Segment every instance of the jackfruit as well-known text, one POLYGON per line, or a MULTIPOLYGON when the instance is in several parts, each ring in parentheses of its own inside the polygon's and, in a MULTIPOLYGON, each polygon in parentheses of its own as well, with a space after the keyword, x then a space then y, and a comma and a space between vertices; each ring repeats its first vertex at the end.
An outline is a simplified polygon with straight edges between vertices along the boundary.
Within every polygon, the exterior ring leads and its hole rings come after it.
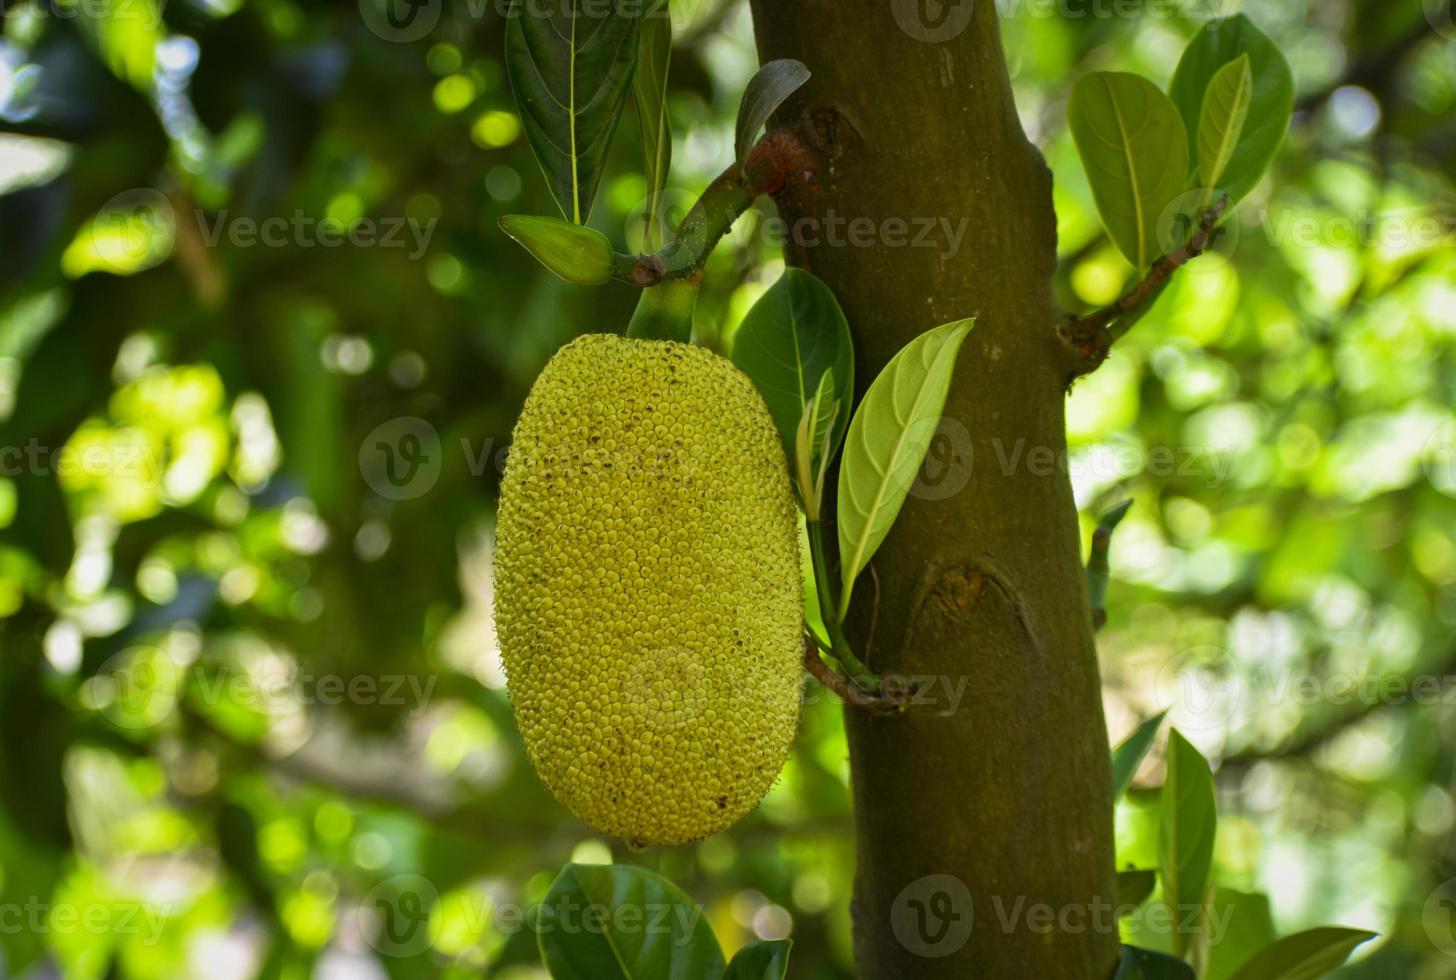
POLYGON ((701 347, 675 342, 587 334, 557 351, 532 387, 517 423, 501 487, 496 544, 496 614, 499 641, 517 724, 535 770, 561 803, 594 829, 638 845, 688 843, 724 829, 755 807, 777 777, 795 736, 800 699, 802 612, 796 514, 785 459, 773 420, 752 382, 728 360, 701 347))

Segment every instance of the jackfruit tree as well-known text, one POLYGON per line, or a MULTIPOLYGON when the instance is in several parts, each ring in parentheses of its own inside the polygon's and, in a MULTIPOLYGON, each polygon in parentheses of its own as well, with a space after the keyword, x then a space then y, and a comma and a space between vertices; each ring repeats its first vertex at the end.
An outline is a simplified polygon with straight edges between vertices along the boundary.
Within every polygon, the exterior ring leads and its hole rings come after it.
MULTIPOLYGON (((1244 15, 1211 20, 1185 50, 1167 93, 1137 74, 1100 70, 1075 81, 1066 115, 1109 240, 1139 274, 1132 289, 1100 310, 1064 312, 1053 304, 1057 233, 1050 172, 1024 133, 1012 100, 994 4, 946 5, 934 19, 912 4, 755 1, 752 8, 763 67, 743 92, 733 161, 684 214, 666 213, 669 7, 615 4, 511 21, 506 62, 523 122, 562 217, 509 216, 501 227, 562 279, 588 285, 615 279, 644 289, 624 339, 590 336, 560 350, 535 385, 521 417, 501 493, 497 614, 517 720, 537 771, 562 803, 594 828, 640 846, 695 841, 732 823, 763 796, 789 749, 801 665, 845 700, 856 817, 855 956, 861 977, 1191 977, 1208 969, 1205 912, 1215 816, 1208 764, 1178 732, 1171 733, 1159 868, 1116 871, 1111 809, 1162 720, 1154 717, 1113 754, 1107 749, 1093 636, 1101 621, 1111 535, 1128 506, 1108 509, 1085 566, 1066 470, 1032 462, 1065 455, 1065 395, 1143 315, 1182 266, 1209 248, 1231 208, 1258 183, 1283 141, 1294 99, 1290 70, 1275 45, 1244 15), (727 340, 693 317, 697 285, 713 245, 764 195, 793 226, 848 216, 852 247, 795 239, 785 272, 727 340), (631 100, 638 113, 649 193, 640 252, 622 251, 586 222, 618 118, 631 100), (966 216, 971 234, 961 257, 932 259, 884 243, 884 229, 920 215, 966 216), (1117 919, 1157 888, 1168 907, 1191 913, 1173 929, 1172 956, 1120 945, 1117 919), (972 928, 972 919, 1016 901, 1056 911, 1059 928, 972 928), (935 444, 966 474, 952 493, 925 482, 920 469, 935 444), (932 712, 939 680, 973 679, 959 711, 932 712), (803 602, 798 581, 790 482, 804 532, 803 602)), ((1309 976, 1337 964, 1370 933, 1330 928, 1287 938, 1249 960, 1239 977, 1309 976)), ((611 950, 613 976, 726 975, 713 938, 693 935, 674 953, 611 950)), ((670 896, 673 886, 638 869, 567 867, 553 895, 635 888, 670 896)), ((784 976, 788 944, 757 943, 725 968, 733 976, 784 976)), ((542 955, 555 976, 581 976, 590 948, 542 933, 542 955)))

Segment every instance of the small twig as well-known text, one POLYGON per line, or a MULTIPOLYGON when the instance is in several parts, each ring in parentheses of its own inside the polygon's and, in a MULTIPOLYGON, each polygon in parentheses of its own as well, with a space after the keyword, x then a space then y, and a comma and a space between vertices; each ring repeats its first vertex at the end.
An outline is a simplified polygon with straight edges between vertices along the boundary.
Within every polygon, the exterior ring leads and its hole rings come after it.
POLYGON ((815 158, 795 129, 786 127, 769 132, 751 149, 741 166, 735 162, 714 179, 700 196, 668 241, 657 252, 618 256, 612 278, 640 287, 650 287, 668 279, 700 279, 708 256, 737 219, 750 208, 760 195, 776 195, 792 182, 811 181, 817 168, 815 158))
POLYGON ((1107 620, 1106 603, 1106 594, 1109 578, 1109 552, 1112 535, 1130 508, 1132 501, 1126 500, 1107 511, 1101 518, 1092 538, 1086 573, 1089 602, 1091 607, 1094 632, 1104 626, 1107 620))
POLYGON ((1205 251, 1210 245, 1214 231, 1229 203, 1228 195, 1224 194, 1200 212, 1198 227, 1183 245, 1154 262, 1142 280, 1115 302, 1083 317, 1070 317, 1062 326, 1062 339, 1072 349, 1076 362, 1074 377, 1091 372, 1104 360, 1113 342, 1126 332, 1126 327, 1119 329, 1120 323, 1138 313, 1153 300, 1177 270, 1205 251))
POLYGON ((878 693, 859 679, 847 678, 833 670, 821 656, 817 642, 806 632, 803 659, 805 667, 813 676, 847 703, 867 710, 874 714, 896 714, 904 711, 908 704, 910 692, 901 685, 891 685, 877 678, 874 683, 884 693, 878 693))

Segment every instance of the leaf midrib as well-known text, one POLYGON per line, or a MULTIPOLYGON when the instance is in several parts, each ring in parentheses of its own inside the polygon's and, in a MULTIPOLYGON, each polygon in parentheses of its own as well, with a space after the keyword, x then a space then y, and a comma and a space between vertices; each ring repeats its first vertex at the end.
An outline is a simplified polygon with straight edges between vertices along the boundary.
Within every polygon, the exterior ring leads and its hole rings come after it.
POLYGON ((577 132, 578 118, 576 108, 576 34, 578 18, 575 0, 571 1, 571 24, 568 48, 569 52, 568 127, 570 146, 570 160, 573 219, 576 224, 581 224, 579 169, 579 158, 577 152, 577 132))
MULTIPOLYGON (((882 471, 865 444, 864 454, 881 478, 877 481, 875 497, 865 514, 864 524, 854 543, 853 561, 843 565, 845 569, 857 569, 876 516, 883 504, 884 496, 894 461, 899 455, 908 435, 909 423, 900 418, 898 399, 891 398, 891 403, 899 429, 892 453, 888 455, 889 465, 882 471)), ((842 621, 847 612, 853 581, 843 584, 840 600, 839 616, 842 621)), ((928 386, 923 384, 916 393, 908 418, 914 418, 928 386)), ((897 362, 895 366, 895 374, 891 379, 892 392, 897 387, 900 379, 901 365, 897 362)), ((865 443, 865 427, 860 428, 861 443, 865 443)))
POLYGON ((1102 82, 1107 91, 1108 98, 1121 138, 1121 145, 1128 169, 1129 181, 1132 192, 1137 241, 1138 267, 1142 268, 1146 263, 1145 224, 1139 174, 1132 148, 1131 140, 1126 127, 1118 100, 1109 80, 1103 77, 1102 82))

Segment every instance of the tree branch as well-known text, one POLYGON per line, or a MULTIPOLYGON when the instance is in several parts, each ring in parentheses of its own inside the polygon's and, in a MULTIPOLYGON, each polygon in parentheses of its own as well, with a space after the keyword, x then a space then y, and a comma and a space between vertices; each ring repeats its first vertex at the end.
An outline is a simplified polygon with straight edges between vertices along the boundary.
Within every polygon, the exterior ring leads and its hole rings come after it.
POLYGON ((818 166, 814 156, 794 129, 785 127, 768 133, 751 149, 742 164, 733 163, 708 185, 670 238, 659 251, 632 256, 620 256, 612 278, 640 287, 650 287, 669 279, 699 280, 708 256, 738 218, 751 207, 760 195, 777 195, 793 182, 806 183, 812 181, 818 166))
POLYGON ((876 715, 898 714, 907 708, 910 692, 902 686, 892 684, 876 678, 874 687, 868 686, 859 679, 848 678, 838 673, 821 657, 818 645, 812 637, 805 633, 803 662, 808 672, 848 704, 863 708, 876 715))
POLYGON ((1089 373, 1102 363, 1114 341, 1124 335, 1152 303, 1177 270, 1205 251, 1211 244, 1213 233, 1229 203, 1228 195, 1221 195, 1218 200, 1200 212, 1198 228, 1181 247, 1155 261, 1141 281, 1114 303, 1083 317, 1068 317, 1058 331, 1073 357, 1073 378, 1089 373))

